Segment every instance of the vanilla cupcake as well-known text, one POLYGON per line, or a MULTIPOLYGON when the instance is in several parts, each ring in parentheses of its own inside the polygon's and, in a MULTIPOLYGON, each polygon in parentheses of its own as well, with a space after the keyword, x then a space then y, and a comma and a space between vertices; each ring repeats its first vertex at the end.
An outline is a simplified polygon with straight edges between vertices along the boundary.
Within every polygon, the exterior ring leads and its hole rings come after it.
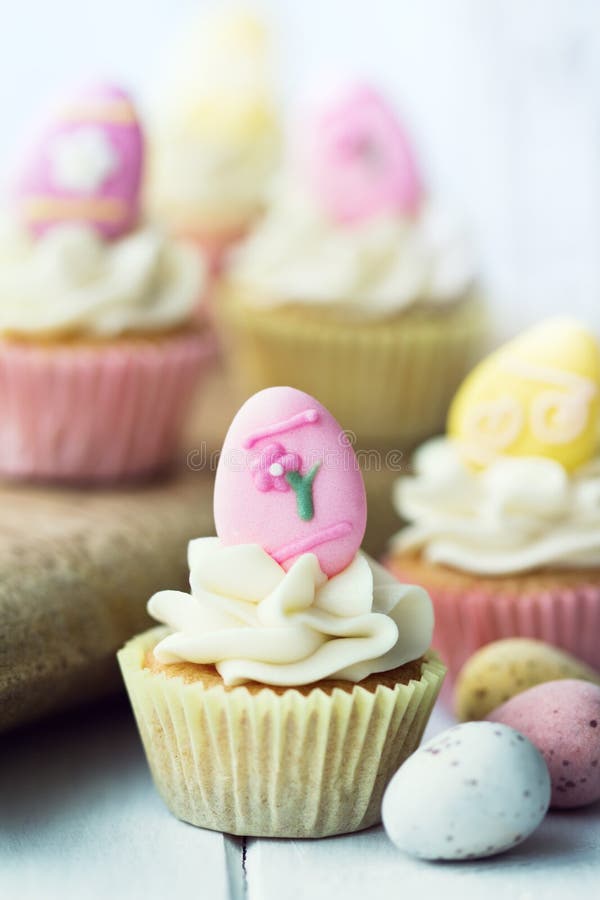
POLYGON ((354 831, 379 822, 382 793, 394 772, 418 744, 441 685, 444 668, 429 648, 433 624, 430 600, 421 588, 400 584, 359 550, 366 519, 365 493, 356 459, 336 421, 316 399, 291 388, 277 387, 252 396, 235 417, 224 444, 215 482, 215 519, 218 537, 194 540, 189 545, 190 594, 163 590, 150 599, 148 611, 164 625, 132 639, 119 654, 119 661, 155 782, 169 808, 181 819, 203 827, 242 835, 312 837, 354 831))
POLYGON ((535 638, 558 646, 600 670, 600 653, 597 636, 600 632, 600 458, 597 444, 600 407, 600 350, 595 337, 571 320, 552 320, 534 328, 495 352, 472 372, 458 392, 450 410, 447 436, 426 443, 415 455, 413 476, 400 479, 395 492, 396 508, 408 525, 393 539, 387 565, 398 578, 416 580, 430 592, 436 612, 435 645, 443 655, 453 676, 480 645, 511 636, 535 638))
POLYGON ((202 366, 212 351, 212 339, 194 317, 203 289, 204 271, 194 249, 165 236, 159 228, 140 221, 139 205, 144 149, 142 130, 129 95, 114 85, 101 84, 84 89, 53 107, 20 159, 9 208, 0 230, 0 474, 22 478, 97 481, 146 475, 168 464, 177 448, 178 430, 202 366))
POLYGON ((153 213, 175 233, 194 239, 208 257, 213 269, 218 268, 224 250, 244 233, 264 206, 265 194, 279 153, 279 132, 277 108, 274 94, 271 51, 268 35, 261 21, 245 7, 226 5, 224 9, 200 16, 195 26, 189 27, 173 50, 154 109, 148 191, 148 202, 153 213))
POLYGON ((245 390, 286 382, 320 396, 364 444, 393 444, 408 447, 442 427, 450 398, 479 351, 484 333, 484 319, 475 281, 475 264, 463 231, 426 196, 407 133, 389 103, 368 84, 350 85, 305 116, 296 130, 286 171, 280 178, 266 215, 233 255, 217 305, 232 366, 245 390))

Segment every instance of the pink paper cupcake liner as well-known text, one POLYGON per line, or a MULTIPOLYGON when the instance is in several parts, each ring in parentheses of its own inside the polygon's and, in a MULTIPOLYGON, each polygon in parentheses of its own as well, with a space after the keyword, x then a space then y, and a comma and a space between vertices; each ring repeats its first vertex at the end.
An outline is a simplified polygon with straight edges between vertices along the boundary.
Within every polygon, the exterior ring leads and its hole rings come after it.
POLYGON ((469 657, 484 644, 510 637, 525 637, 541 640, 567 651, 600 672, 600 571, 585 574, 580 571, 573 574, 573 583, 569 585, 564 571, 556 574, 556 584, 552 583, 552 572, 545 573, 536 586, 535 575, 522 576, 523 588, 519 590, 519 578, 478 581, 449 572, 446 585, 439 570, 435 570, 435 577, 428 584, 426 563, 420 562, 413 568, 410 560, 405 564, 401 558, 386 560, 387 567, 402 581, 416 581, 430 593, 435 610, 435 628, 432 644, 448 667, 448 679, 451 684, 469 657))
POLYGON ((193 333, 145 340, 122 340, 111 345, 91 344, 32 345, 6 341, 0 343, 0 474, 19 479, 73 481, 105 481, 144 476, 166 467, 176 451, 182 421, 200 373, 213 352, 213 338, 193 333))

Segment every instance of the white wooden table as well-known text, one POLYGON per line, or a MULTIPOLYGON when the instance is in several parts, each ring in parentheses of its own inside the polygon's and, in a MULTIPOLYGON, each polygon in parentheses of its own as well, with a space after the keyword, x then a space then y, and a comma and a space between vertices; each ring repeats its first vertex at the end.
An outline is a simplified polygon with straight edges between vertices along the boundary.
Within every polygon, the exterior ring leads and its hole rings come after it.
MULTIPOLYGON (((480 862, 437 864, 414 861, 397 852, 380 828, 352 836, 313 841, 241 840, 194 828, 174 820, 155 793, 129 709, 123 700, 117 700, 0 737, 0 897, 4 900, 126 900, 244 900, 396 900, 412 896, 467 900, 561 900, 598 898, 600 890, 600 805, 577 812, 549 815, 537 833, 525 844, 506 855, 480 862)), ((439 709, 430 725, 429 734, 446 727, 450 719, 439 709)))

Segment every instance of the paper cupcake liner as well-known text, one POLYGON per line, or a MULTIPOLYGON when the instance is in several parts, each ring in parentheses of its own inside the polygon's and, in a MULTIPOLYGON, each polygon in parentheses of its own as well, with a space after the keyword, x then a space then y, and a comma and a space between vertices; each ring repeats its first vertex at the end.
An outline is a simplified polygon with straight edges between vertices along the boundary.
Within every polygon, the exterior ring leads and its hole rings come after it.
POLYGON ((434 654, 426 655, 420 680, 388 687, 380 684, 373 692, 356 685, 350 693, 335 687, 329 692, 317 687, 306 694, 292 688, 279 693, 267 688, 253 694, 243 686, 229 690, 217 685, 205 689, 201 683, 153 672, 143 667, 144 656, 166 631, 159 627, 136 637, 117 655, 156 786, 170 810, 180 819, 205 828, 236 834, 269 837, 317 837, 360 830, 379 822, 382 795, 392 775, 418 745, 442 683, 444 668, 434 654))
POLYGON ((225 346, 238 381, 247 394, 272 385, 284 384, 298 388, 318 397, 347 428, 355 432, 360 442, 381 445, 395 444, 407 449, 443 428, 449 404, 455 391, 483 348, 486 330, 483 306, 476 297, 467 298, 444 309, 432 312, 408 311, 389 320, 351 322, 304 307, 252 308, 230 285, 220 290, 216 303, 225 346))
POLYGON ((185 335, 119 341, 112 344, 31 344, 6 341, 0 343, 0 475, 17 478, 75 481, 101 481, 146 475, 167 465, 176 450, 182 420, 203 364, 212 354, 212 341, 193 332, 185 335))
POLYGON ((449 677, 446 687, 453 681, 464 664, 475 651, 487 643, 510 637, 526 637, 543 641, 567 651, 600 672, 600 571, 567 570, 539 572, 494 579, 469 575, 429 564, 421 559, 401 554, 388 558, 386 565, 395 576, 403 581, 418 583, 429 592, 434 606, 435 620, 433 644, 448 667, 449 677))

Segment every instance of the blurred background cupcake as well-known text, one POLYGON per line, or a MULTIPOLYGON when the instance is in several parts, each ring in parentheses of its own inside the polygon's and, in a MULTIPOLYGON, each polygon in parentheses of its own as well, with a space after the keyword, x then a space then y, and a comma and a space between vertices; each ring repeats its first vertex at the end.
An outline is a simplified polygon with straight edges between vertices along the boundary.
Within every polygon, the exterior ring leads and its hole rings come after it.
POLYGON ((161 86, 150 114, 152 135, 148 192, 148 202, 150 210, 175 233, 193 238, 205 253, 213 270, 217 269, 224 249, 244 234, 263 208, 266 190, 279 154, 279 124, 273 77, 273 65, 269 34, 259 15, 246 6, 226 4, 203 12, 179 38, 166 62, 161 86))
POLYGON ((24 146, 11 193, 11 201, 0 235, 0 473, 8 476, 47 479, 94 481, 148 475, 168 464, 177 450, 178 432, 202 366, 212 353, 213 339, 195 314, 205 284, 204 266, 193 247, 167 237, 159 227, 140 219, 140 197, 144 159, 144 138, 135 107, 125 90, 104 82, 78 91, 54 104, 24 146))
POLYGON ((305 109, 292 132, 286 166, 273 189, 268 210, 247 239, 232 253, 217 303, 232 368, 246 393, 273 384, 289 384, 320 396, 346 428, 355 433, 359 446, 393 446, 408 448, 441 428, 452 394, 481 349, 485 334, 485 317, 476 284, 476 265, 462 229, 427 197, 411 143, 396 111, 378 90, 366 83, 347 83, 305 109))
POLYGON ((489 642, 513 636, 535 638, 560 647, 600 671, 600 653, 597 637, 600 632, 600 459, 597 452, 600 405, 600 350, 596 338, 576 322, 560 319, 542 323, 495 352, 476 367, 458 392, 450 410, 447 436, 426 442, 414 456, 414 476, 399 479, 394 497, 399 515, 409 524, 393 540, 387 564, 396 576, 424 586, 432 596, 436 617, 434 641, 453 677, 476 649, 489 642))

